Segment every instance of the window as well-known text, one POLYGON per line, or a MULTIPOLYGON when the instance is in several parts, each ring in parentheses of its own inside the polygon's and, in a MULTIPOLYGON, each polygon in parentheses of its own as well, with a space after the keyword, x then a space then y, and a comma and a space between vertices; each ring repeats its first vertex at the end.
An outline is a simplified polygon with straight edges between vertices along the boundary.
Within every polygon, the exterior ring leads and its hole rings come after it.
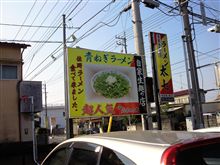
POLYGON ((135 165, 135 163, 133 161, 121 154, 108 148, 105 148, 104 146, 102 153, 101 159, 100 161, 100 165, 135 165))
POLYGON ((70 158, 69 165, 96 165, 98 161, 98 158, 101 147, 95 144, 83 142, 75 142, 73 146, 73 150, 70 158))
POLYGON ((215 165, 219 165, 220 163, 220 152, 219 147, 220 149, 220 143, 215 143, 217 144, 209 144, 202 146, 198 146, 190 148, 178 153, 177 158, 177 164, 180 165, 215 165))
POLYGON ((5 80, 17 79, 18 75, 17 77, 17 66, 15 65, 0 65, 0 79, 5 80))
POLYGON ((71 151, 69 147, 72 143, 73 142, 68 142, 70 143, 65 143, 60 146, 47 157, 42 164, 45 165, 67 165, 68 159, 71 151))
POLYGON ((65 148, 61 148, 63 149, 60 149, 52 153, 44 163, 44 165, 62 165, 66 164, 65 161, 66 163, 68 156, 67 158, 68 154, 68 150, 65 148))

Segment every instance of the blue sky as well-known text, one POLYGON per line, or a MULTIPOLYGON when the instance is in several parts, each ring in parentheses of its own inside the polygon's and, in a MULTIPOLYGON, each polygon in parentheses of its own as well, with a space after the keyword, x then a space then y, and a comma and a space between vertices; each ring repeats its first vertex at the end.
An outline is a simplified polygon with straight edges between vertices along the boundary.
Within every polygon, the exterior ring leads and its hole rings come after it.
MULTIPOLYGON (((23 54, 24 64, 24 80, 42 81, 47 84, 47 92, 48 104, 60 104, 64 103, 63 78, 63 63, 62 48, 61 44, 63 36, 62 25, 62 16, 64 13, 67 17, 66 21, 67 25, 67 34, 68 42, 72 41, 71 35, 73 34, 77 39, 78 43, 68 43, 68 46, 77 46, 90 49, 115 52, 121 52, 122 47, 117 45, 115 35, 122 35, 125 31, 127 39, 127 45, 128 53, 135 53, 134 46, 134 41, 132 27, 132 15, 131 11, 125 12, 118 17, 120 12, 128 4, 129 0, 118 0, 107 7, 95 17, 85 24, 85 22, 110 2, 110 0, 77 0, 73 1, 67 0, 0 0, 0 37, 1 41, 14 42, 21 40, 26 41, 21 43, 31 44, 31 47, 27 48, 23 54), (88 36, 79 41, 83 35, 90 29, 95 26, 104 25, 99 22, 103 22, 109 25, 101 27, 88 36), (14 25, 31 25, 32 28, 16 26, 14 25), (47 43, 37 43, 28 41, 44 41, 47 43), (49 43, 45 41, 55 41, 60 43, 49 43), (41 28, 35 27, 40 25, 41 28), (81 25, 84 25, 77 30, 81 25)), ((150 53, 148 34, 150 31, 163 33, 167 34, 168 38, 170 56, 172 73, 174 87, 174 91, 187 89, 187 85, 183 49, 181 37, 183 34, 182 19, 178 12, 173 13, 162 5, 158 8, 161 10, 146 8, 141 2, 140 6, 142 22, 143 22, 143 32, 148 75, 152 76, 150 53)), ((213 25, 205 26, 198 22, 201 20, 194 17, 191 21, 193 20, 194 24, 195 32, 194 48, 197 61, 197 66, 213 63, 220 60, 220 34, 207 32, 207 29, 213 25)), ((214 65, 202 68, 198 71, 200 87, 206 90, 216 88, 214 70, 214 65)), ((206 8, 206 13, 208 17, 220 20, 220 4, 219 0, 215 0, 209 1, 204 1, 206 8)), ((199 0, 191 0, 190 5, 195 13, 201 14, 198 6, 199 0)), ((217 96, 219 91, 213 91, 206 94, 207 101, 213 101, 217 96)), ((164 3, 175 6, 173 0, 165 0, 164 3)))

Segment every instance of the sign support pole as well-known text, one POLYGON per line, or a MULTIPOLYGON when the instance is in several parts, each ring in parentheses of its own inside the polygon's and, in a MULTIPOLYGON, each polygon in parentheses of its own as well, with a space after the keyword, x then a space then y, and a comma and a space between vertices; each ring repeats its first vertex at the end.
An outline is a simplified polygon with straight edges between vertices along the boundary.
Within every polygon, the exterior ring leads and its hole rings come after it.
POLYGON ((63 53, 64 69, 64 86, 65 102, 65 109, 66 125, 66 138, 69 139, 70 137, 70 133, 69 116, 69 108, 68 91, 68 76, 67 63, 68 65, 67 61, 66 44, 66 28, 65 15, 63 15, 63 53))
MULTIPOLYGON (((155 51, 153 47, 151 44, 152 58, 151 56, 152 64, 153 80, 154 96, 155 104, 156 112, 157 124, 157 128, 158 130, 162 130, 161 117, 160 110, 161 112, 159 99, 158 96, 159 98, 158 94, 159 90, 158 85, 157 73, 156 66, 155 53, 156 49, 155 51)), ((149 33, 150 43, 154 43, 152 42, 153 38, 153 37, 151 33, 149 33)))
POLYGON ((32 120, 32 133, 33 147, 33 159, 36 164, 38 164, 37 160, 38 158, 37 144, 35 132, 35 122, 34 117, 35 119, 34 114, 34 97, 32 96, 27 97, 29 98, 31 103, 30 105, 32 120))

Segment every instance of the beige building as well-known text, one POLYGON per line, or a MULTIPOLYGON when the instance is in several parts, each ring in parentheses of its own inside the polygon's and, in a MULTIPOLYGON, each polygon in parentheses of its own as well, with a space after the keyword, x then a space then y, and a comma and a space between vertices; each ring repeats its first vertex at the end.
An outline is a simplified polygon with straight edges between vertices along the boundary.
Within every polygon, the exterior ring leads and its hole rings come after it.
MULTIPOLYGON (((205 99, 205 94, 204 90, 200 90, 200 94, 202 105, 203 114, 204 124, 205 127, 219 126, 220 124, 220 116, 219 118, 220 110, 220 102, 216 100, 217 101, 210 102, 206 102, 205 99)), ((191 110, 190 112, 191 107, 189 103, 189 90, 183 90, 174 93, 175 99, 175 103, 174 101, 175 107, 170 109, 169 111, 174 111, 178 110, 179 111, 183 111, 186 116, 190 116, 191 110)), ((187 120, 188 124, 187 129, 192 129, 192 122, 190 117, 188 117, 187 120)))
MULTIPOLYGON (((187 89, 188 90, 183 90, 175 92, 174 95, 174 100, 175 104, 184 104, 189 103, 189 90, 187 89)), ((200 92, 201 102, 203 103, 207 102, 205 100, 205 91, 201 89, 200 92)))
POLYGON ((22 116, 21 116, 19 108, 19 84, 22 80, 22 56, 24 49, 31 45, 13 43, 1 42, 0 43, 0 143, 7 142, 17 142, 21 141, 21 133, 20 128, 21 130, 20 121, 22 116))

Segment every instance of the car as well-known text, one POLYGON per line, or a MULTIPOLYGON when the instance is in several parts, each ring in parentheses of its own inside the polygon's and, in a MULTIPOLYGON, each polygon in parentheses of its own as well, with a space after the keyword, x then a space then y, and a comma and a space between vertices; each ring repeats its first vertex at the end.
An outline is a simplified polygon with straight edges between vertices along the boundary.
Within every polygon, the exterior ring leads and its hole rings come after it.
POLYGON ((53 165, 51 164, 60 165, 149 165, 210 165, 220 165, 220 135, 213 133, 206 133, 206 134, 197 132, 177 131, 146 130, 144 131, 123 131, 99 134, 86 135, 66 140, 54 148, 43 161, 41 165, 53 165))
POLYGON ((209 128, 204 128, 193 130, 195 132, 199 132, 208 133, 212 133, 210 132, 215 133, 220 133, 220 127, 207 127, 209 128))

